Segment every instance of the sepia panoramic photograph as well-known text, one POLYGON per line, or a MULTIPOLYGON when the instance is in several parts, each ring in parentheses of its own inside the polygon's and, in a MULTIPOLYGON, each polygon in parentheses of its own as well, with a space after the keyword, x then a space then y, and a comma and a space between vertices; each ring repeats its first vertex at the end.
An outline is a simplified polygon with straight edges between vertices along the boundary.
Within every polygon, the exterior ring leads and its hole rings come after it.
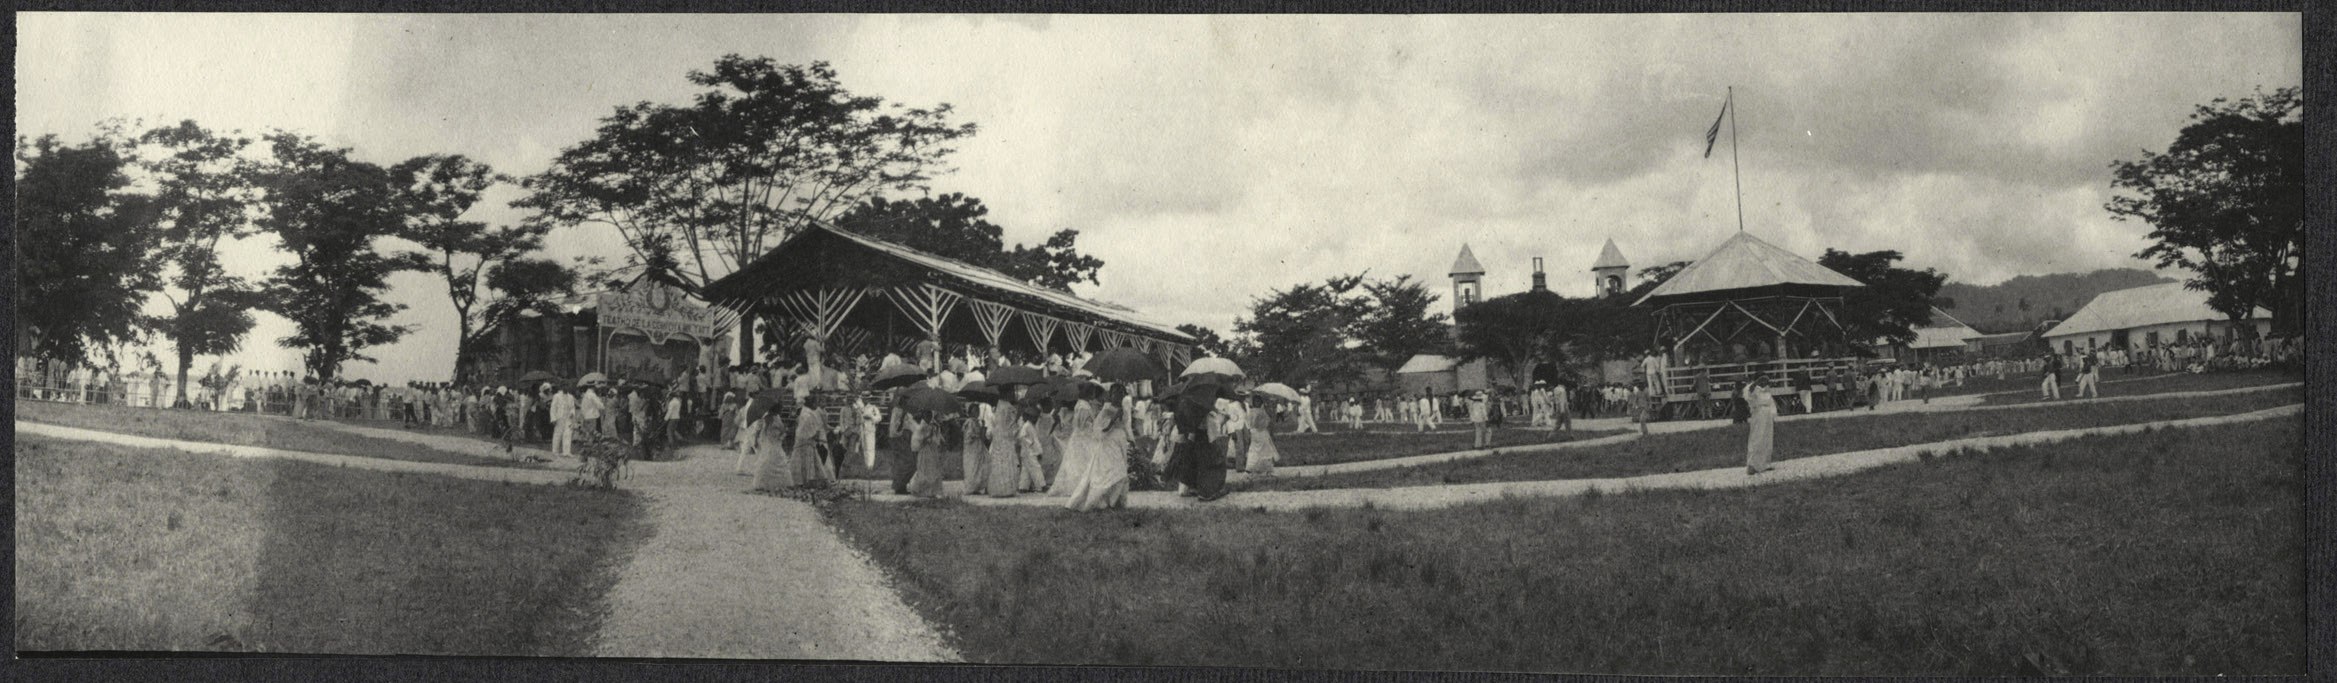
POLYGON ((13 646, 18 658, 444 655, 448 657, 1746 676, 2263 676, 2307 673, 2304 17, 2297 13, 1949 13, 1451 15, 458 14, 22 12, 15 25, 13 646))

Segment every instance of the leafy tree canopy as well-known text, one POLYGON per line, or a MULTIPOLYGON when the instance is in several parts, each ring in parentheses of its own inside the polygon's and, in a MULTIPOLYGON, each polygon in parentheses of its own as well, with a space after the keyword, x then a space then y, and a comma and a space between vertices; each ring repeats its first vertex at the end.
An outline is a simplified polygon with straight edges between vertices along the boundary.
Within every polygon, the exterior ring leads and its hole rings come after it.
POLYGON ((66 145, 52 135, 18 143, 16 250, 17 295, 16 322, 27 330, 33 354, 78 364, 88 363, 93 348, 130 342, 141 336, 145 321, 140 311, 145 299, 164 285, 157 264, 162 235, 151 219, 155 208, 153 197, 129 191, 131 161, 124 156, 125 141, 107 135, 78 145, 66 145))
POLYGON ((1867 285, 1862 288, 1850 288, 1844 295, 1843 307, 1838 313, 1848 339, 1860 343, 1876 340, 1887 340, 1891 343, 1908 343, 1914 339, 1913 328, 1930 323, 1934 298, 1947 276, 1929 268, 1919 271, 1891 265, 1903 259, 1901 252, 1889 250, 1853 254, 1829 248, 1820 256, 1819 264, 1867 285))
POLYGON ((2306 303, 2301 267, 2304 251, 2303 197, 2305 144, 2301 89, 2289 87, 2234 101, 2219 98, 2197 108, 2188 124, 2164 152, 2144 152, 2139 160, 2113 162, 2113 188, 2121 191, 2105 207, 2116 220, 2139 220, 2152 226, 2151 245, 2135 255, 2164 267, 2179 266, 2194 273, 2185 285, 2209 293, 2209 305, 2237 320, 2260 306, 2272 311, 2275 328, 2285 331, 2299 330, 2306 303))
POLYGON ((951 123, 952 107, 910 108, 846 90, 829 64, 789 65, 731 54, 720 58, 710 69, 688 73, 690 82, 705 89, 686 104, 642 103, 621 107, 604 119, 593 137, 562 151, 550 169, 524 182, 533 193, 519 204, 537 210, 540 219, 558 225, 601 224, 620 230, 640 261, 661 245, 681 256, 681 274, 697 286, 727 274, 815 220, 821 220, 884 192, 919 190, 954 151, 951 142, 975 134, 975 125, 951 123))
POLYGON ((1103 261, 1076 251, 1077 229, 1061 229, 1039 245, 1005 245, 1003 228, 986 220, 988 209, 979 199, 956 193, 905 200, 891 200, 874 197, 839 216, 835 222, 840 227, 925 252, 992 269, 1049 288, 1068 292, 1076 282, 1096 283, 1103 261))
POLYGON ((294 263, 277 268, 266 284, 266 308, 294 322, 297 332, 278 341, 285 347, 304 349, 307 369, 322 379, 333 379, 346 361, 371 360, 363 351, 401 339, 412 328, 383 322, 405 307, 382 300, 389 275, 400 271, 429 269, 429 258, 420 253, 383 251, 376 242, 403 234, 412 205, 389 169, 351 158, 348 149, 329 148, 308 137, 279 131, 266 137, 274 162, 262 177, 269 214, 260 226, 279 238, 284 250, 294 257, 294 263))

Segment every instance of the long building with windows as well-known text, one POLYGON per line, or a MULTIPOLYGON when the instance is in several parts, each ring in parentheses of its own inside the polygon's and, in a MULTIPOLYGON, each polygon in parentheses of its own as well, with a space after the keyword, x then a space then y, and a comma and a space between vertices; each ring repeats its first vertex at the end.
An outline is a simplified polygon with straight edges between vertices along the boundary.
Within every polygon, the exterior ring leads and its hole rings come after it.
POLYGON ((2260 338, 2270 333, 2270 311, 2260 308, 2238 322, 2208 306, 2208 293, 2190 289, 2177 282, 2106 292, 2089 301, 2085 306, 2041 335, 2054 352, 2068 353, 2107 347, 2140 348, 2185 343, 2202 337, 2220 340, 2260 338))

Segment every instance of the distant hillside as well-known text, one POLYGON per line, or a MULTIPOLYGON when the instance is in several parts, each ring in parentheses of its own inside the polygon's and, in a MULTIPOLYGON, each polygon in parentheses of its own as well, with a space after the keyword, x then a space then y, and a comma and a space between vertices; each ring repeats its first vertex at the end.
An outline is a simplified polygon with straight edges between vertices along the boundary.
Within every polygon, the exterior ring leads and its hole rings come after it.
POLYGON ((2080 274, 2072 273, 2015 277, 1998 284, 1984 287, 1952 282, 1945 284, 1937 294, 1944 299, 1952 300, 1953 306, 1940 306, 1945 311, 1981 332, 1996 333, 2030 330, 2046 319, 2067 319, 2099 293, 2176 281, 2147 270, 2127 268, 2101 270, 2080 274))

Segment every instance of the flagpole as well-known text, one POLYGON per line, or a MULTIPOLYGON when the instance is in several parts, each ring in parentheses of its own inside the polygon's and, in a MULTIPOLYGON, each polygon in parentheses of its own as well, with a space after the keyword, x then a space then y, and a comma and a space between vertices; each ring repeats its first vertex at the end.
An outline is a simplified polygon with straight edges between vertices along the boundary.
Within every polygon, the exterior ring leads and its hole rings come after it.
POLYGON ((1742 208, 1741 167, 1738 160, 1738 151, 1735 110, 1733 104, 1733 86, 1729 86, 1725 105, 1730 119, 1730 133, 1732 145, 1732 174, 1735 180, 1737 210, 1740 234, 1744 231, 1744 222, 1742 208))

